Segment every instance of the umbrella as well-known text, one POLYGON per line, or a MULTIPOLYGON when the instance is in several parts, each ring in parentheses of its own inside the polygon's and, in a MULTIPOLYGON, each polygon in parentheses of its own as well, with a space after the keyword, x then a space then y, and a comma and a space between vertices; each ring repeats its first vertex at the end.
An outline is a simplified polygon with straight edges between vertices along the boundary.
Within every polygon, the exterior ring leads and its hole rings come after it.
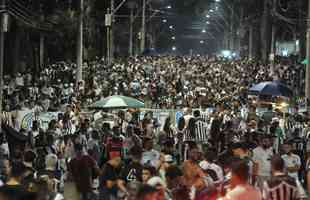
POLYGON ((98 101, 89 106, 89 108, 98 108, 102 109, 115 108, 142 108, 144 107, 144 103, 136 99, 129 97, 117 95, 114 95, 98 101))
POLYGON ((252 93, 264 95, 280 96, 289 97, 293 96, 293 94, 292 90, 285 85, 279 82, 275 81, 271 82, 263 82, 255 85, 249 89, 249 92, 252 93))

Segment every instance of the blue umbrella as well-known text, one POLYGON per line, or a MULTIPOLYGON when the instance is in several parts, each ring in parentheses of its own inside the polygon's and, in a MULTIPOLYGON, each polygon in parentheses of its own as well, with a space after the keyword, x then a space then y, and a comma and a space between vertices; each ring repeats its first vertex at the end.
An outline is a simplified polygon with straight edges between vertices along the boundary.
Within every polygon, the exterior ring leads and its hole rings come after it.
POLYGON ((264 82, 257 84, 253 86, 249 89, 249 92, 254 94, 267 95, 277 96, 292 97, 293 95, 293 94, 292 90, 282 83, 278 81, 274 81, 272 82, 264 82))

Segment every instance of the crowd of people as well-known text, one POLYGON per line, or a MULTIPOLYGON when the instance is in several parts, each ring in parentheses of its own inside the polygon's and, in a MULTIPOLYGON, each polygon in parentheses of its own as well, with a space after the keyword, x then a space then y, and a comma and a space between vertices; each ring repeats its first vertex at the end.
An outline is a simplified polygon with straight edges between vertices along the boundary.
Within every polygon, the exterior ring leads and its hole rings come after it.
POLYGON ((103 60, 85 63, 83 67, 84 81, 75 84, 76 65, 63 62, 48 66, 37 75, 26 72, 15 77, 6 76, 3 100, 0 171, 0 199, 19 200, 24 199, 113 200, 121 199, 134 200, 175 200, 184 199, 197 200, 220 199, 250 199, 259 200, 306 199, 310 180, 310 165, 307 161, 307 139, 309 128, 306 120, 274 112, 271 106, 264 115, 257 115, 255 104, 247 99, 247 89, 256 83, 272 80, 281 80, 294 89, 297 96, 303 83, 303 68, 295 65, 283 64, 276 65, 275 72, 271 72, 269 66, 248 60, 222 60, 217 58, 164 56, 160 57, 134 57, 123 60, 118 60, 111 66, 105 65, 103 60), (146 113, 140 120, 139 110, 131 109, 118 111, 112 124, 105 122, 99 128, 94 122, 94 115, 103 115, 100 110, 89 116, 82 114, 90 104, 97 100, 116 94, 131 96, 144 101, 147 108, 165 108, 182 110, 182 115, 174 123, 170 116, 160 123, 155 119, 151 111, 146 113), (46 112, 58 112, 57 119, 50 120, 46 129, 35 116, 28 128, 21 127, 21 115, 26 112, 33 112, 34 116, 46 112), (211 112, 206 112, 206 108, 213 108, 211 112), (285 117, 290 117, 289 124, 285 117))
POLYGON ((205 107, 212 105, 228 96, 236 97, 241 96, 242 92, 247 89, 252 85, 256 83, 278 79, 282 81, 293 89, 297 95, 302 94, 302 87, 304 84, 304 68, 300 65, 294 65, 289 63, 276 65, 274 74, 271 70, 270 65, 264 65, 258 62, 245 59, 243 60, 221 60, 214 58, 202 57, 191 57, 162 56, 158 57, 134 57, 123 60, 118 60, 111 66, 106 65, 103 59, 83 64, 83 72, 84 80, 76 84, 75 79, 76 69, 76 65, 72 63, 61 62, 47 66, 38 74, 32 74, 30 70, 20 73, 15 76, 6 75, 4 78, 5 85, 4 94, 4 106, 9 110, 14 110, 19 108, 24 104, 31 107, 38 105, 44 110, 59 110, 62 104, 78 101, 85 105, 102 98, 112 95, 117 94, 139 98, 145 102, 149 108, 183 108, 189 105, 194 108, 205 107))

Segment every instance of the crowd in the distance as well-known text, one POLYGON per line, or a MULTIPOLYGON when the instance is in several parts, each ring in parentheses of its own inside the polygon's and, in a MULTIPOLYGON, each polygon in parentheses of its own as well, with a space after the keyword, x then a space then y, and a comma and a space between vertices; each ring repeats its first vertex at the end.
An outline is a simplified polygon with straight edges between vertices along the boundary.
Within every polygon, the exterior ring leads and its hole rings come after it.
POLYGON ((275 74, 271 74, 270 68, 255 61, 243 60, 229 61, 203 57, 186 57, 164 56, 160 57, 136 57, 117 61, 111 66, 105 65, 103 61, 84 63, 84 81, 75 84, 75 64, 61 63, 49 66, 36 75, 30 73, 18 74, 13 78, 6 75, 2 119, 3 126, 1 139, 0 180, 0 199, 49 199, 88 200, 93 199, 106 200, 123 199, 142 200, 189 199, 193 200, 226 199, 281 200, 289 194, 292 200, 306 198, 305 188, 309 179, 305 140, 296 141, 307 134, 309 129, 305 121, 298 120, 297 126, 289 127, 284 121, 282 113, 274 113, 271 108, 266 115, 258 116, 256 112, 256 106, 246 99, 246 91, 254 83, 276 79, 280 79, 293 88, 300 88, 302 73, 301 69, 294 65, 277 65, 275 74), (86 106, 97 100, 114 94, 118 94, 135 97, 144 101, 147 107, 156 108, 186 108, 175 124, 169 116, 162 122, 156 120, 150 111, 141 119, 137 110, 118 111, 113 124, 105 123, 98 127, 94 122, 94 115, 86 116, 82 114, 86 106), (45 130, 35 117, 30 127, 21 129, 20 115, 30 111, 36 114, 48 111, 59 112, 57 118, 50 121, 48 126, 45 130), (209 107, 214 109, 210 112, 204 112, 209 107))
POLYGON ((275 72, 272 76, 270 65, 264 65, 254 61, 246 60, 220 60, 215 58, 199 57, 188 57, 163 56, 159 57, 135 57, 124 60, 118 60, 111 66, 106 65, 103 61, 100 60, 84 63, 83 68, 83 74, 84 80, 77 84, 75 81, 76 65, 71 63, 61 62, 46 67, 38 74, 32 74, 30 70, 23 73, 19 73, 14 76, 6 75, 4 79, 5 84, 4 95, 4 107, 9 110, 14 110, 21 107, 24 104, 29 107, 39 106, 45 110, 59 110, 62 105, 74 101, 79 101, 85 105, 101 98, 116 94, 135 97, 144 100, 148 107, 157 108, 182 108, 188 105, 195 107, 207 107, 215 103, 228 96, 237 96, 252 85, 264 81, 279 79, 283 81, 295 91, 297 95, 302 94, 302 88, 304 81, 304 69, 302 66, 290 64, 282 64, 275 67, 275 72))

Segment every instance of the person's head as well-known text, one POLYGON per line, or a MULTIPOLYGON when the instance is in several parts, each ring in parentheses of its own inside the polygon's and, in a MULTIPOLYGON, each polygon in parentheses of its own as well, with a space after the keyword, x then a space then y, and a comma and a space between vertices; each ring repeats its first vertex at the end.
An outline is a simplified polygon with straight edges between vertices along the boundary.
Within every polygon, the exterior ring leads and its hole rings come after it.
POLYGON ((103 123, 102 127, 102 131, 110 131, 111 128, 109 123, 103 123))
POLYGON ((137 200, 159 200, 158 197, 158 190, 154 187, 147 185, 143 185, 139 190, 137 196, 137 200))
POLYGON ((90 120, 89 119, 85 119, 84 122, 85 128, 89 128, 90 126, 90 120))
POLYGON ((140 146, 134 146, 129 150, 129 154, 132 159, 132 161, 136 162, 140 162, 142 155, 142 150, 140 146))
POLYGON ((179 179, 182 175, 182 171, 175 165, 171 165, 166 169, 165 176, 167 184, 167 187, 170 189, 174 187, 178 182, 178 177, 179 179))
POLYGON ((114 126, 112 129, 113 134, 116 136, 120 136, 121 132, 121 130, 119 126, 114 126))
POLYGON ((271 159, 271 169, 272 173, 279 172, 283 172, 285 168, 285 163, 281 156, 279 155, 274 155, 271 159))
POLYGON ((34 151, 30 150, 29 150, 25 152, 24 155, 24 162, 32 166, 32 165, 34 162, 36 158, 36 155, 34 151))
POLYGON ((292 144, 289 142, 285 142, 287 143, 284 143, 282 147, 285 154, 291 154, 293 149, 292 144))
POLYGON ((243 157, 246 155, 247 155, 248 151, 248 148, 246 144, 244 143, 239 142, 237 143, 233 143, 231 147, 231 148, 233 155, 234 156, 242 158, 243 157))
POLYGON ((4 158, 1 158, 0 163, 0 171, 1 175, 3 175, 7 177, 10 176, 11 172, 11 167, 10 162, 6 157, 2 157, 4 158))
POLYGON ((22 163, 24 162, 18 161, 15 161, 11 162, 11 178, 13 178, 17 180, 18 181, 20 181, 23 177, 23 176, 26 171, 26 166, 22 163))
POLYGON ((66 113, 70 113, 72 110, 72 106, 71 105, 67 105, 66 108, 66 113))
POLYGON ((141 183, 136 181, 132 181, 127 184, 127 185, 128 197, 131 200, 136 200, 140 187, 141 187, 141 183))
POLYGON ((263 136, 261 139, 261 140, 260 144, 262 148, 267 149, 270 147, 271 143, 270 138, 269 140, 268 136, 263 136))
POLYGON ((83 152, 83 145, 79 143, 75 143, 74 145, 74 149, 76 154, 82 154, 83 152))
POLYGON ((164 131, 168 132, 170 128, 171 122, 171 120, 169 116, 168 116, 165 121, 163 129, 164 131))
POLYGON ((63 120, 64 114, 62 113, 58 113, 58 118, 57 116, 58 120, 59 121, 63 120))
POLYGON ((54 119, 53 119, 49 122, 48 126, 49 130, 50 128, 51 130, 56 128, 57 126, 57 121, 54 119))
POLYGON ((92 139, 97 140, 99 140, 100 139, 99 134, 100 133, 96 130, 93 130, 91 134, 92 139))
POLYGON ((32 124, 32 129, 33 131, 37 131, 39 128, 39 124, 37 120, 34 120, 32 124))
POLYGON ((185 121, 184 117, 180 117, 178 123, 178 128, 179 130, 183 130, 184 129, 186 124, 185 121))
POLYGON ((194 162, 198 162, 200 158, 201 153, 200 152, 198 148, 196 147, 192 147, 190 150, 189 155, 189 159, 194 162))
POLYGON ((193 113, 193 114, 195 118, 200 117, 200 111, 199 110, 195 110, 193 113))
POLYGON ((122 162, 121 157, 117 156, 115 157, 113 157, 113 158, 109 160, 109 163, 115 168, 119 168, 121 164, 121 160, 122 162))
POLYGON ((45 159, 45 161, 46 169, 55 170, 57 165, 58 159, 56 155, 54 154, 48 154, 45 159))
POLYGON ((210 163, 214 163, 217 158, 217 156, 216 152, 212 150, 209 150, 205 153, 204 157, 206 161, 210 163))
POLYGON ((249 167, 246 161, 239 159, 235 159, 231 164, 231 176, 230 183, 233 187, 234 186, 241 184, 247 183, 249 176, 249 167))
POLYGON ((147 183, 147 182, 151 177, 155 176, 156 172, 156 169, 152 166, 147 165, 143 167, 142 174, 142 181, 143 183, 147 183))
POLYGON ((149 151, 149 150, 153 149, 153 140, 150 138, 145 138, 144 141, 143 145, 145 150, 149 151))

